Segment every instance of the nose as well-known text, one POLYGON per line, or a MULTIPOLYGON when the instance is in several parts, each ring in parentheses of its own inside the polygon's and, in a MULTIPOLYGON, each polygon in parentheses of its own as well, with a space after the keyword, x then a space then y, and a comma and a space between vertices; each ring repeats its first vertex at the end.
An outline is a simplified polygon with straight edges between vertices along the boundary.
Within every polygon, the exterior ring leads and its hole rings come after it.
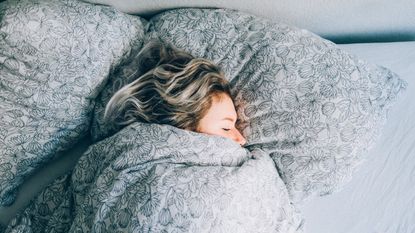
POLYGON ((233 140, 240 144, 242 147, 246 142, 246 140, 239 131, 240 130, 235 129, 233 133, 233 140))

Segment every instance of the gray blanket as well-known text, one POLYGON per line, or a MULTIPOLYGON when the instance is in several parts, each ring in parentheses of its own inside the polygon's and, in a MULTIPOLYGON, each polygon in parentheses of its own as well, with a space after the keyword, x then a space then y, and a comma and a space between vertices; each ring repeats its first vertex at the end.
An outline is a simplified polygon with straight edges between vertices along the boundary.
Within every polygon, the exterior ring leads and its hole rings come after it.
POLYGON ((113 136, 101 141, 90 147, 80 160, 71 174, 59 179, 45 190, 26 210, 9 224, 7 232, 25 232, 29 230, 36 232, 121 232, 249 232, 302 232, 302 219, 290 203, 285 185, 279 176, 273 161, 268 154, 258 149, 251 152, 245 149, 230 139, 191 132, 165 125, 135 123, 125 128, 113 136))

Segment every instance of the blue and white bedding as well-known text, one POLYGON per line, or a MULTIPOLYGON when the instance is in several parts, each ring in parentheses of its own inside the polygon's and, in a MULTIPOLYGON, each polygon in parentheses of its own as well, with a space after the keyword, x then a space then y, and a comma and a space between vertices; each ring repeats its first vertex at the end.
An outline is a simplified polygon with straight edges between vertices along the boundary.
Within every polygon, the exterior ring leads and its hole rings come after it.
MULTIPOLYGON (((338 189, 350 179, 357 165, 364 159, 369 146, 373 145, 385 121, 386 114, 406 84, 396 74, 385 68, 368 63, 310 32, 236 11, 219 9, 178 9, 158 15, 147 21, 138 17, 128 16, 124 25, 127 32, 133 31, 131 41, 123 43, 125 64, 117 60, 107 65, 121 66, 111 72, 112 77, 99 96, 95 99, 99 88, 93 90, 93 95, 84 98, 97 101, 93 118, 92 138, 95 142, 82 156, 72 172, 59 178, 34 199, 32 203, 10 223, 8 231, 83 231, 92 229, 98 232, 119 229, 142 232, 153 231, 200 232, 204 230, 218 232, 301 232, 304 227, 302 217, 298 211, 303 201, 317 195, 327 195, 338 189), (231 83, 240 122, 238 126, 248 139, 245 149, 227 139, 202 135, 166 126, 136 123, 121 130, 108 131, 100 120, 102 109, 109 96, 135 73, 132 59, 143 41, 155 36, 193 54, 213 60, 222 66, 231 83), (145 24, 145 35, 140 33, 145 24)), ((62 4, 77 11, 72 16, 84 10, 83 4, 73 0, 62 1, 50 0, 40 2, 47 5, 62 4)), ((120 18, 113 9, 102 7, 98 12, 108 17, 120 18)), ((107 78, 103 74, 101 81, 96 81, 96 87, 103 87, 107 78)), ((108 24, 93 17, 84 20, 92 20, 102 27, 108 24)), ((30 1, 22 1, 24 12, 26 4, 37 9, 30 1)), ((2 182, 4 187, 12 189, 19 185, 9 186, 8 182, 2 182)), ((10 70, 10 64, 5 59, 3 66, 10 70)), ((16 36, 12 31, 5 38, 16 36)), ((76 46, 73 51, 81 51, 76 46)), ((86 115, 91 112, 80 112, 86 115)))
MULTIPOLYGON (((415 58, 415 42, 386 43, 341 45, 340 47, 365 59, 385 66, 393 70, 409 83, 407 91, 402 95, 401 99, 390 111, 387 123, 380 139, 369 153, 368 159, 354 175, 352 181, 339 192, 307 202, 301 209, 303 213, 305 232, 314 233, 329 233, 333 232, 346 233, 412 233, 414 228, 415 216, 413 205, 415 194, 413 186, 413 171, 415 166, 414 155, 414 144, 415 127, 412 119, 415 114, 414 78, 415 70, 414 62, 415 58)), ((65 159, 70 161, 78 158, 78 154, 67 154, 65 159)), ((66 163, 56 167, 62 170, 68 170, 73 169, 66 163)))

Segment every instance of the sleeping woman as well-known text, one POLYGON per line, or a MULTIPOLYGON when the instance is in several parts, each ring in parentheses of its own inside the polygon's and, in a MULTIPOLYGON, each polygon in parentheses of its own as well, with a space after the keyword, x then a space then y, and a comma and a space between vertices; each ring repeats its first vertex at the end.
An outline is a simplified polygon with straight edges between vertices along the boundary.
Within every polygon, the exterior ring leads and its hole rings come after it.
POLYGON ((109 124, 124 126, 136 121, 161 124, 168 124, 182 129, 230 138, 242 146, 247 142, 235 126, 237 119, 235 108, 230 92, 229 84, 218 66, 208 60, 194 57, 188 53, 157 41, 151 41, 143 48, 138 57, 140 61, 140 69, 145 73, 129 84, 117 91, 106 106, 104 119, 109 124))
POLYGON ((140 62, 138 70, 144 74, 114 94, 107 105, 105 115, 107 123, 128 127, 90 146, 81 157, 71 173, 58 179, 36 199, 36 204, 25 211, 22 220, 14 221, 13 229, 28 229, 38 227, 32 232, 47 232, 51 229, 61 232, 256 232, 297 233, 302 223, 291 205, 285 185, 281 179, 270 156, 262 150, 249 150, 240 146, 245 144, 245 139, 235 127, 237 116, 230 92, 229 85, 220 69, 210 61, 194 57, 184 52, 158 42, 151 42, 143 48, 138 58, 140 62), (184 131, 180 129, 224 137, 207 137, 184 131), (175 127, 159 126, 164 123, 175 127), (152 124, 140 124, 139 122, 156 123, 152 124))

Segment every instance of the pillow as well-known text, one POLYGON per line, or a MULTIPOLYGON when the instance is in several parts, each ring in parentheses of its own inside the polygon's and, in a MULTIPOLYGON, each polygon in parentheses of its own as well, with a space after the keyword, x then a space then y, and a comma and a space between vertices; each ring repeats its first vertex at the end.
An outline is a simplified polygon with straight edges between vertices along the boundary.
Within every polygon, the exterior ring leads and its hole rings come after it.
POLYGON ((23 0, 21 1, 5 1, 0 4, 0 141, 0 206, 11 205, 14 201, 18 186, 37 169, 53 158, 56 153, 68 149, 88 133, 94 100, 104 85, 109 73, 133 51, 138 50, 142 44, 144 21, 137 17, 127 15, 108 7, 96 6, 74 0, 23 0))
POLYGON ((311 196, 329 194, 349 180, 356 165, 362 161, 364 153, 374 142, 380 131, 388 110, 398 94, 406 85, 397 75, 385 68, 368 63, 342 50, 333 43, 307 31, 237 11, 222 9, 177 9, 160 14, 150 19, 149 38, 157 37, 197 56, 210 59, 221 65, 232 86, 232 91, 239 118, 238 127, 247 139, 247 149, 260 148, 270 153, 288 189, 293 202, 299 203, 311 196))

